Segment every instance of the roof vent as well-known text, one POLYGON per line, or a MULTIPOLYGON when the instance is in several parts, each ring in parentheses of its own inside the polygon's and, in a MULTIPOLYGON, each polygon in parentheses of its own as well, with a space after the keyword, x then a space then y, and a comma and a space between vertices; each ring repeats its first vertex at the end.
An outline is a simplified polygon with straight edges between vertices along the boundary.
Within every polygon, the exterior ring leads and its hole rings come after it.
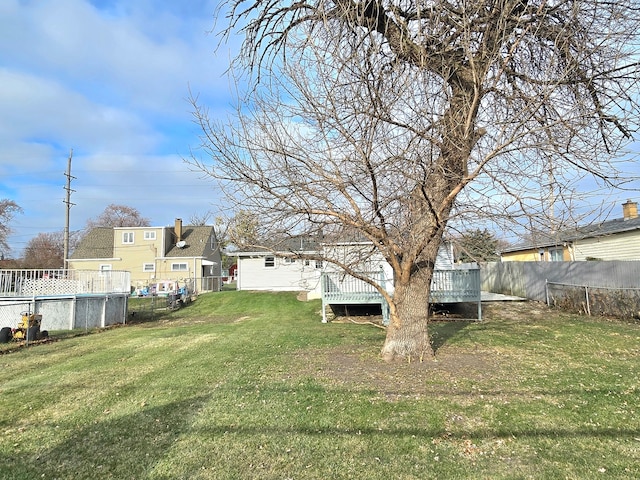
POLYGON ((181 249, 185 247, 186 246, 186 242, 184 241, 180 241, 176 243, 176 247, 180 248, 181 249))

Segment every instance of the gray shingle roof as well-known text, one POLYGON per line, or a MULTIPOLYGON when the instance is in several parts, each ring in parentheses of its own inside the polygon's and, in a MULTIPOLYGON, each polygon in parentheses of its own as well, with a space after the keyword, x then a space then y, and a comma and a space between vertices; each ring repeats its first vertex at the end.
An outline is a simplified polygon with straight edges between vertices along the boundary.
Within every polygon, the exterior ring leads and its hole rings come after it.
POLYGON ((516 244, 502 250, 503 253, 562 245, 565 242, 569 242, 582 239, 598 237, 621 233, 640 229, 640 217, 626 220, 621 218, 584 226, 569 230, 561 231, 554 235, 542 233, 538 233, 533 240, 516 244))
POLYGON ((185 243, 184 248, 178 248, 174 242, 165 255, 167 257, 198 257, 205 256, 208 251, 211 236, 214 235, 214 227, 210 226, 184 226, 182 232, 182 239, 185 243))
POLYGON ((83 259, 106 258, 113 258, 113 227, 97 227, 88 232, 83 238, 70 257, 70 259, 83 259))

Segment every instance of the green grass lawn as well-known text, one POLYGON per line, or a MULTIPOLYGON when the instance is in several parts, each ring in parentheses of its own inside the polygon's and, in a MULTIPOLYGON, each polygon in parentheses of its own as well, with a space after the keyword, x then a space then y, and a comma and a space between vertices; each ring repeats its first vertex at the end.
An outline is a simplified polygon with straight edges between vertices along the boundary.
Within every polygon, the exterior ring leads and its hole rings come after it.
POLYGON ((300 302, 290 293, 225 292, 203 295, 182 310, 158 313, 153 320, 31 347, 0 356, 0 479, 430 479, 530 479, 640 478, 640 325, 572 316, 538 306, 487 310, 484 323, 434 323, 431 330, 437 350, 436 360, 417 364, 386 364, 378 358, 385 331, 370 325, 320 322, 320 301, 300 302))

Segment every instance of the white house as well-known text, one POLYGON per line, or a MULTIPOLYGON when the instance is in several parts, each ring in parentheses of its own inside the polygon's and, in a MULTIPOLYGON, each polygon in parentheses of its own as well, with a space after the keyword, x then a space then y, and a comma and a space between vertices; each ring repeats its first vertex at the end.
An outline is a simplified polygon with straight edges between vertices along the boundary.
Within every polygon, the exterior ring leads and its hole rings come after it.
MULTIPOLYGON (((241 290, 302 291, 306 291, 309 298, 321 298, 321 274, 325 272, 340 271, 335 265, 313 259, 314 256, 319 257, 321 252, 334 258, 343 258, 348 264, 357 261, 357 256, 366 256, 367 260, 363 261, 361 270, 388 280, 388 288, 392 288, 393 273, 391 267, 378 252, 371 253, 372 244, 368 242, 352 242, 316 243, 300 243, 300 249, 281 251, 239 251, 228 254, 237 257, 237 278, 236 289, 241 290), (303 258, 294 258, 298 254, 303 258)), ((453 269, 453 249, 451 243, 445 242, 440 248, 435 269, 453 269)))

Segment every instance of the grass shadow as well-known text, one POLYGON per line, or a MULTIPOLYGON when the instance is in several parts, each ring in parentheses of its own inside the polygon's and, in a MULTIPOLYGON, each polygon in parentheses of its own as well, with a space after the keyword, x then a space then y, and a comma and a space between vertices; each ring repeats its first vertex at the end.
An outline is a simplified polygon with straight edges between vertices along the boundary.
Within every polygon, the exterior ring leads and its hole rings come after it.
POLYGON ((452 338, 469 325, 469 321, 465 320, 449 320, 445 321, 434 319, 430 322, 430 334, 431 344, 434 354, 452 338))

